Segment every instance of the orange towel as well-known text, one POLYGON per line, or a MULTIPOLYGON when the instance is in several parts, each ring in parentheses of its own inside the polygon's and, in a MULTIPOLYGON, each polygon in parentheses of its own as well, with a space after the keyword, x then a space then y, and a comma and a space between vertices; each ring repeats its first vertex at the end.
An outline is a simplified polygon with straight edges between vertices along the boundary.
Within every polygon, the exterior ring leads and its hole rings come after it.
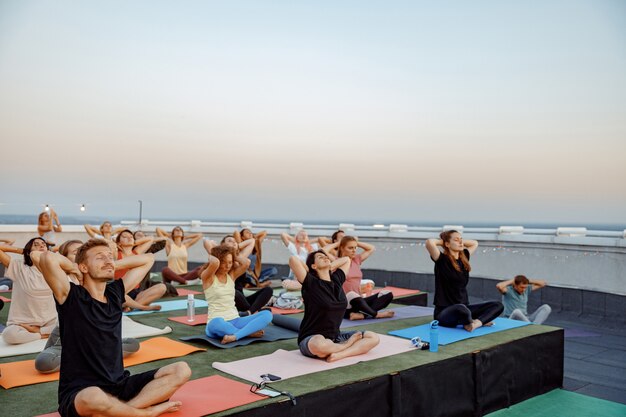
MULTIPOLYGON (((127 367, 157 360, 184 356, 197 351, 205 351, 206 349, 199 348, 164 337, 157 337, 140 343, 140 350, 136 353, 124 359, 124 366, 127 367)), ((21 386, 53 381, 59 380, 59 373, 41 374, 37 372, 34 366, 34 360, 22 361, 0 364, 0 385, 6 389, 21 386)))

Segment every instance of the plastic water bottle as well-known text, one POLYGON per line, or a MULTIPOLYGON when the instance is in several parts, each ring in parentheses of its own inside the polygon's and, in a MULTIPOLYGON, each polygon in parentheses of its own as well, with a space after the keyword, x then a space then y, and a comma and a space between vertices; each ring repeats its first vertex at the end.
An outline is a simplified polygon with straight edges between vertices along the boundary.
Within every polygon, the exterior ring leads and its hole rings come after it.
POLYGON ((187 303, 187 321, 192 322, 195 320, 195 309, 194 305, 195 301, 194 296, 193 294, 188 294, 187 303))
POLYGON ((430 345, 429 350, 432 352, 437 352, 438 350, 438 322, 439 321, 435 320, 431 322, 430 333, 430 345))

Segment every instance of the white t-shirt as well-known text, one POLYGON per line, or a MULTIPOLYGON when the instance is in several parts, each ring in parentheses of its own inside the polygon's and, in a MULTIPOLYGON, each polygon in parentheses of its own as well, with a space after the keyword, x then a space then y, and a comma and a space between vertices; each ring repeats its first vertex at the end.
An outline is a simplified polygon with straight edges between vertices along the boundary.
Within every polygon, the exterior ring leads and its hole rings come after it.
MULTIPOLYGON (((305 247, 301 247, 297 248, 295 244, 290 241, 287 247, 292 256, 298 256, 305 264, 309 253, 305 247)), ((312 251, 316 251, 320 249, 317 243, 311 244, 312 251)), ((292 270, 290 270, 289 278, 293 278, 294 274, 292 270)))
POLYGON ((26 324, 42 326, 48 323, 57 316, 53 294, 40 271, 34 266, 29 267, 25 265, 22 258, 12 258, 10 262, 5 275, 13 281, 12 297, 7 321, 7 325, 18 324, 26 324))

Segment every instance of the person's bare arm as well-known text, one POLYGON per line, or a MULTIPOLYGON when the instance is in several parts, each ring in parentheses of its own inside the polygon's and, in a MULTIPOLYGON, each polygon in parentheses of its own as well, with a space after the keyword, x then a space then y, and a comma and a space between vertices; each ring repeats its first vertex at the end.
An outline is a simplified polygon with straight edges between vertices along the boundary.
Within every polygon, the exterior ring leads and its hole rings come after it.
POLYGON ((220 265, 220 261, 215 257, 209 254, 207 267, 201 272, 200 277, 203 283, 203 288, 207 288, 211 286, 213 282, 215 274, 220 265))
POLYGON ((31 252, 31 258, 41 271, 46 282, 51 289, 54 297, 59 304, 63 304, 67 298, 70 288, 70 283, 66 274, 65 269, 70 269, 74 266, 68 259, 57 253, 49 252, 31 252), (61 266, 65 263, 65 267, 61 266))
POLYGON ((115 261, 115 270, 126 269, 128 270, 123 279, 125 289, 125 293, 127 293, 136 287, 150 270, 150 269, 154 263, 154 254, 139 254, 141 255, 128 256, 122 259, 115 261))
POLYGON ((350 269, 351 261, 349 257, 343 257, 341 258, 337 258, 335 261, 331 262, 331 264, 330 269, 334 271, 335 270, 340 269, 345 273, 346 277, 350 269))
POLYGON ((91 238, 95 238, 96 234, 99 234, 99 230, 93 226, 92 226, 88 224, 84 224, 84 227, 86 232, 89 236, 91 238))
POLYGON ((465 240, 464 238, 463 243, 464 247, 469 251, 470 255, 474 255, 473 254, 476 250, 478 247, 478 241, 474 240, 465 240))
MULTIPOLYGON (((8 268, 10 261, 11 263, 11 257, 6 253, 19 253, 15 250, 19 249, 13 247, 9 245, 0 245, 0 261, 5 268, 8 268)), ((20 252, 21 254, 21 248, 20 250, 19 254, 20 252)))
POLYGON ((151 246, 154 242, 154 238, 152 237, 145 237, 147 238, 140 239, 136 244, 133 250, 138 254, 142 254, 146 252, 151 246))
POLYGON ((534 291, 544 287, 547 286, 547 282, 544 280, 529 279, 529 283, 532 287, 532 291, 534 291))
MULTIPOLYGON (((232 279, 236 279, 247 271, 249 267, 251 262, 248 257, 252 249, 249 251, 240 250, 239 254, 236 256, 234 269, 231 275, 232 279)), ((241 243, 243 244, 249 241, 252 243, 252 248, 254 245, 254 240, 250 239, 241 243)))
POLYGON ((283 232, 282 234, 281 232, 281 239, 283 242, 285 246, 289 246, 290 241, 291 243, 295 242, 295 238, 291 236, 287 233, 283 232))
POLYGON ((363 251, 360 255, 361 259, 361 261, 365 261, 368 258, 373 254, 375 250, 375 246, 371 244, 366 243, 359 240, 357 243, 357 246, 362 249, 363 249, 363 251))
POLYGON ((443 246, 443 243, 441 239, 427 239, 426 242, 425 246, 431 258, 436 262, 441 254, 441 252, 438 247, 439 246, 443 246))
POLYGON ((189 248, 195 244, 204 237, 201 233, 196 233, 198 234, 193 234, 186 237, 184 241, 184 245, 188 248, 189 248))
POLYGON ((510 280, 506 280, 498 282, 496 285, 497 290, 502 294, 504 294, 508 291, 507 287, 514 284, 514 280, 512 279, 508 279, 510 280))
POLYGON ((289 265, 294 274, 296 278, 301 284, 305 281, 308 271, 306 264, 297 256, 291 256, 289 259, 289 265))

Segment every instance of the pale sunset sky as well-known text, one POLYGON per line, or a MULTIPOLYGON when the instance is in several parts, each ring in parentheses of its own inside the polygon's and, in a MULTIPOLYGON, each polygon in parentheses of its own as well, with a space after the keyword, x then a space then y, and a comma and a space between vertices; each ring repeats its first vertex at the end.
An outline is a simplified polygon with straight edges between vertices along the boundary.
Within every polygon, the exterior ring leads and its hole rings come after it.
POLYGON ((626 2, 620 0, 468 1, 147 1, 0 0, 0 140, 2 148, 0 214, 37 214, 47 202, 62 215, 78 216, 81 203, 92 216, 136 217, 138 200, 143 201, 145 219, 205 219, 368 222, 521 223, 626 223, 626 2))

